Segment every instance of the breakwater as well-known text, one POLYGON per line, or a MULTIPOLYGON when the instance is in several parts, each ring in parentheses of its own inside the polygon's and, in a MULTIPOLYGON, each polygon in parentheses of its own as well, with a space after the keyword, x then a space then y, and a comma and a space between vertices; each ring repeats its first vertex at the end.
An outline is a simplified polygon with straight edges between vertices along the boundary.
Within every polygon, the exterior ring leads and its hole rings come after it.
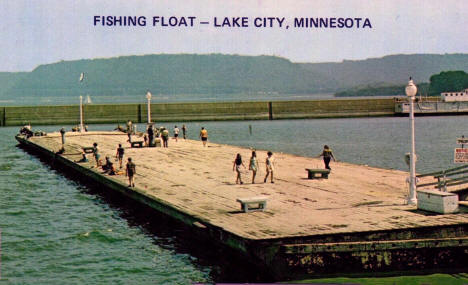
MULTIPOLYGON (((208 103, 169 103, 151 104, 151 116, 154 121, 194 121, 217 120, 254 120, 310 118, 356 117, 377 116, 393 116, 395 112, 393 99, 380 99, 317 100, 303 101, 222 102, 208 103)), ((36 125, 75 124, 79 123, 79 105, 65 105, 63 106, 18 106, 0 107, 0 126, 11 126, 22 125, 30 123, 36 125)), ((90 104, 83 107, 84 116, 86 124, 105 123, 121 123, 130 120, 139 123, 146 122, 147 114, 147 104, 90 104)))

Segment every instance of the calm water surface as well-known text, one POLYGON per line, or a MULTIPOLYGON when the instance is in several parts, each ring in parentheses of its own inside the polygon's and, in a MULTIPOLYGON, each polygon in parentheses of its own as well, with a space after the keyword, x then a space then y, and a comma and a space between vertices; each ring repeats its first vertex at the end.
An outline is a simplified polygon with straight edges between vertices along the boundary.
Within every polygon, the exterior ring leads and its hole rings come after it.
MULTIPOLYGON (((123 205, 122 201, 115 202, 92 189, 64 176, 17 147, 14 137, 19 127, 0 128, 0 227, 2 231, 2 244, 1 267, 2 281, 9 283, 50 284, 114 283, 119 284, 189 284, 193 282, 232 281, 253 280, 245 273, 232 273, 233 268, 219 259, 215 251, 212 256, 201 254, 176 237, 178 229, 150 212, 137 212, 123 205)), ((210 141, 314 157, 319 154, 324 144, 330 145, 339 160, 355 163, 404 170, 408 169, 402 156, 409 150, 408 118, 365 118, 351 119, 218 122, 187 123, 190 138, 197 138, 201 125, 208 129, 210 141), (249 124, 253 128, 250 135, 249 124)), ((468 132, 466 123, 468 116, 416 118, 416 149, 419 156, 417 172, 433 171, 454 166, 452 162, 456 138, 468 132)), ((111 130, 115 125, 91 125, 90 130, 111 130)), ((61 126, 35 127, 45 131, 57 131, 61 126)), ((172 129, 176 123, 157 123, 172 129)), ((220 166, 231 167, 231 161, 220 162, 220 166)))

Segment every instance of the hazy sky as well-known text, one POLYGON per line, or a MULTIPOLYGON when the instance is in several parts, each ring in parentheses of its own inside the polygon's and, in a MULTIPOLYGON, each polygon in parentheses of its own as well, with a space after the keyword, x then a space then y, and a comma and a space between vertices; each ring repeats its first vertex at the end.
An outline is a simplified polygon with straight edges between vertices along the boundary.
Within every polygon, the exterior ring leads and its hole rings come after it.
POLYGON ((340 61, 344 59, 362 59, 400 53, 468 53, 468 0, 364 1, 315 1, 205 0, 190 1, 172 0, 164 1, 148 0, 140 1, 120 0, 106 1, 84 0, 30 0, 0 0, 0 71, 29 71, 42 64, 75 59, 161 53, 217 53, 251 55, 275 55, 284 57, 296 62, 313 62, 340 61), (373 29, 314 29, 293 27, 295 17, 322 17, 369 18, 373 29), (148 24, 142 27, 112 27, 94 26, 93 19, 96 15, 109 16, 145 16, 148 24), (197 17, 194 27, 165 28, 152 26, 152 16, 197 17), (237 17, 249 17, 250 28, 214 28, 214 18, 237 17), (285 17, 285 23, 291 28, 256 28, 252 26, 255 17, 285 17), (209 21, 210 25, 201 25, 199 21, 209 21))

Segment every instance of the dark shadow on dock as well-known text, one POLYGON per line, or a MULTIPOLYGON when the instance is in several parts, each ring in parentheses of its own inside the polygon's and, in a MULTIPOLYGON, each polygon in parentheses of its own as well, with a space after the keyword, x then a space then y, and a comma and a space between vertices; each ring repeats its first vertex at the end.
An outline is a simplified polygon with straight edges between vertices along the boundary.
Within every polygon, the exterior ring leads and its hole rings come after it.
POLYGON ((229 214, 241 214, 246 213, 244 211, 240 210, 236 211, 232 211, 226 212, 229 214))

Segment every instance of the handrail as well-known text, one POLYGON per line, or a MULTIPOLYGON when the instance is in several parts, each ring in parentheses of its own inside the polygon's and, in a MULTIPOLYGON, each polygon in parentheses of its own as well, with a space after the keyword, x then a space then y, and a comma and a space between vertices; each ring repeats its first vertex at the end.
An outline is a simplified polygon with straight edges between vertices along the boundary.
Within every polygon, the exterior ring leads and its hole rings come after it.
POLYGON ((434 178, 440 178, 446 176, 452 176, 465 173, 468 173, 468 170, 462 170, 464 171, 459 171, 448 173, 444 173, 437 175, 434 176, 434 178))
POLYGON ((468 175, 458 177, 450 178, 447 177, 452 176, 468 173, 468 165, 461 166, 445 170, 423 174, 417 175, 418 178, 422 177, 433 176, 438 182, 433 182, 421 184, 417 184, 416 187, 420 187, 433 186, 441 191, 447 192, 447 187, 459 185, 468 183, 468 175))
POLYGON ((449 171, 450 172, 462 169, 468 168, 468 165, 465 165, 461 166, 445 170, 441 171, 434 172, 422 174, 417 175, 416 177, 420 178, 421 177, 431 176, 438 175, 443 175, 445 173, 446 175, 449 171))
POLYGON ((453 183, 448 183, 444 186, 454 186, 463 184, 468 183, 468 179, 466 180, 464 180, 453 183))

